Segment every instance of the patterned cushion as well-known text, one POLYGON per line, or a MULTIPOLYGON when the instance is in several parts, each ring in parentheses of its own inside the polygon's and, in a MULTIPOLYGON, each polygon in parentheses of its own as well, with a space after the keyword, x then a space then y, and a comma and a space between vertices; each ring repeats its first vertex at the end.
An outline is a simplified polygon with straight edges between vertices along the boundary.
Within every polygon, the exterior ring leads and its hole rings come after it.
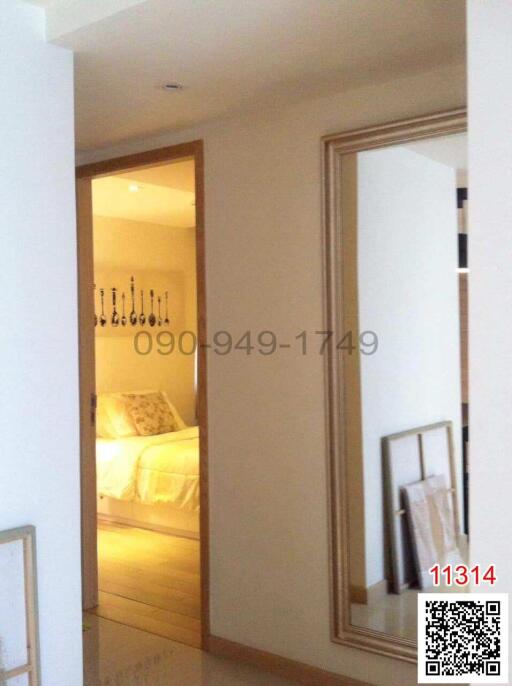
POLYGON ((162 394, 158 392, 153 393, 139 394, 124 394, 125 399, 128 412, 137 430, 138 434, 144 436, 161 434, 176 431, 179 429, 176 419, 173 415, 169 406, 162 394))

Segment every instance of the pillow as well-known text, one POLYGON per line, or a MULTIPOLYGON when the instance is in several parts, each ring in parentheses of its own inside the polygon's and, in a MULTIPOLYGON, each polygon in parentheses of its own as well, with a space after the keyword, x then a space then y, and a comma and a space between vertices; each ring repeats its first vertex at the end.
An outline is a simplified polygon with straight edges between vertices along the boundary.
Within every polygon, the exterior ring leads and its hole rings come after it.
POLYGON ((161 392, 152 392, 154 393, 134 394, 123 394, 126 401, 126 408, 139 435, 145 436, 152 435, 156 435, 176 431, 180 428, 172 412, 169 404, 161 392))
POLYGON ((103 394, 98 394, 97 402, 96 423, 96 432, 98 437, 112 439, 129 437, 138 435, 137 429, 127 409, 125 400, 121 394, 103 394))
POLYGON ((177 430, 182 430, 188 428, 186 423, 185 423, 174 405, 170 402, 168 397, 166 393, 162 391, 161 393, 169 407, 176 421, 177 426, 177 430))
POLYGON ((115 394, 117 397, 122 398, 124 402, 126 402, 125 395, 146 395, 150 394, 159 393, 163 398, 166 403, 170 409, 171 413, 176 420, 177 430, 187 429, 187 424, 183 420, 176 408, 170 401, 168 396, 165 391, 159 391, 154 389, 133 390, 127 391, 123 393, 119 393, 115 394))

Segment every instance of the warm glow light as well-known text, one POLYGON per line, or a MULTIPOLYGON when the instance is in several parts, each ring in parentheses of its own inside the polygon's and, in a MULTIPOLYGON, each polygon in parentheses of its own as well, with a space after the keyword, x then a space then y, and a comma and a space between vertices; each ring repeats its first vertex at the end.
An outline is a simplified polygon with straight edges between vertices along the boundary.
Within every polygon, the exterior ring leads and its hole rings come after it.
POLYGON ((129 186, 129 190, 130 192, 135 193, 139 191, 140 190, 140 186, 136 184, 130 184, 129 186))
POLYGON ((469 272, 469 268, 465 267, 467 268, 458 268, 457 271, 460 274, 468 274, 469 272))

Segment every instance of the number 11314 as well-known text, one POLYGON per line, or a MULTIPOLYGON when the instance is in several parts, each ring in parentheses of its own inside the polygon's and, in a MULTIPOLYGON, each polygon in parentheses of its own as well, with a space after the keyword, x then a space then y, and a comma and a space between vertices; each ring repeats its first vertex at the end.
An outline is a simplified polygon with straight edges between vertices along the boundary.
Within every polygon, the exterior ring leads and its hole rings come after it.
POLYGON ((429 571, 433 579, 433 586, 468 586, 466 585, 478 586, 486 584, 492 586, 496 583, 497 579, 495 571, 495 567, 492 563, 484 570, 480 565, 476 565, 471 568, 463 564, 455 565, 447 565, 441 568, 440 564, 435 564, 429 571))

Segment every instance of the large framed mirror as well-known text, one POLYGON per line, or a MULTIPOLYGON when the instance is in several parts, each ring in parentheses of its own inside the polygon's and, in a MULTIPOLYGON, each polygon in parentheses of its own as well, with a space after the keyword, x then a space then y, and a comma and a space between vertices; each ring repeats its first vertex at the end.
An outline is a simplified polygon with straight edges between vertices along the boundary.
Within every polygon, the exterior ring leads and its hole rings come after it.
POLYGON ((467 283, 469 276, 466 245, 467 161, 466 116, 462 109, 327 137, 324 142, 325 329, 333 332, 326 358, 331 559, 332 640, 412 662, 416 660, 417 592, 455 590, 441 586, 434 588, 430 567, 468 562, 468 456, 467 283))

